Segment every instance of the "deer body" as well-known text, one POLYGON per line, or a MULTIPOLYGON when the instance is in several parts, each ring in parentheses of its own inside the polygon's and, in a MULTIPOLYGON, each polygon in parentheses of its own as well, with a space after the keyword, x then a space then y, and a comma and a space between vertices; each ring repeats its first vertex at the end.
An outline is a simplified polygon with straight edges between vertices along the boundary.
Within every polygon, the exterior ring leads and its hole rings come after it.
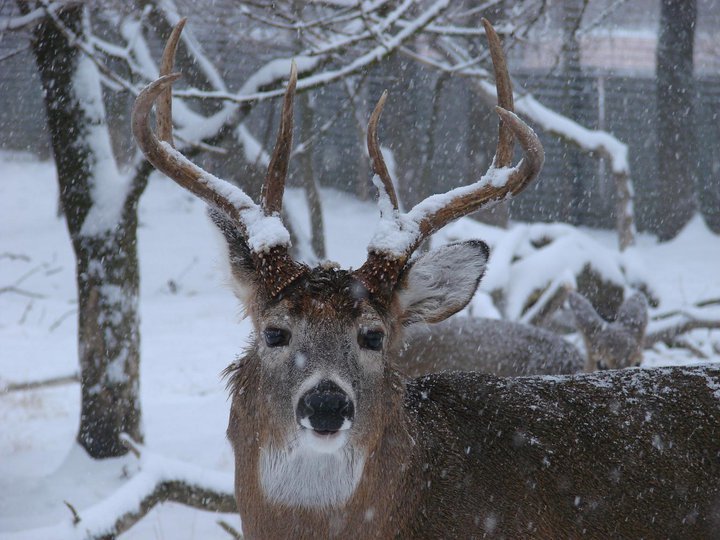
POLYGON ((717 530, 720 444, 718 399, 720 376, 716 368, 612 372, 573 378, 501 378, 473 373, 445 373, 410 380, 397 372, 396 361, 406 326, 441 322, 467 305, 478 287, 490 252, 480 240, 451 244, 412 258, 419 244, 450 221, 522 191, 539 174, 545 154, 535 133, 512 113, 512 94, 499 40, 489 23, 484 22, 496 74, 501 125, 493 168, 478 182, 422 202, 403 215, 379 148, 376 130, 385 95, 378 104, 368 125, 368 148, 381 193, 381 227, 370 245, 366 262, 357 270, 342 270, 327 264, 312 269, 290 257, 288 233, 279 218, 292 138, 292 100, 298 75, 293 65, 285 97, 278 136, 259 206, 237 188, 201 170, 172 147, 169 89, 178 76, 169 74, 183 21, 171 33, 164 55, 162 77, 145 88, 136 99, 132 121, 134 136, 150 163, 211 206, 211 216, 225 237, 235 290, 254 326, 254 335, 245 355, 228 369, 232 400, 228 434, 235 454, 236 496, 246 538, 338 538, 541 537, 548 538, 669 535, 702 538, 717 530), (160 140, 149 126, 150 111, 156 100, 160 140), (513 138, 523 147, 523 159, 511 168, 513 138))

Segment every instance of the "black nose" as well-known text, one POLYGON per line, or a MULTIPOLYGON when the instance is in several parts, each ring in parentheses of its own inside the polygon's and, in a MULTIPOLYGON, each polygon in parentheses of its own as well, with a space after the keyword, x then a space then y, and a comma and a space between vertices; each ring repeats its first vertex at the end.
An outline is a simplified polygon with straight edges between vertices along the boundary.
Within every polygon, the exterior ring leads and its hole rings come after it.
POLYGON ((329 380, 323 380, 300 398, 296 411, 297 422, 305 427, 309 427, 319 432, 334 432, 339 430, 346 421, 351 422, 354 416, 354 406, 352 401, 346 393, 335 383, 329 380))

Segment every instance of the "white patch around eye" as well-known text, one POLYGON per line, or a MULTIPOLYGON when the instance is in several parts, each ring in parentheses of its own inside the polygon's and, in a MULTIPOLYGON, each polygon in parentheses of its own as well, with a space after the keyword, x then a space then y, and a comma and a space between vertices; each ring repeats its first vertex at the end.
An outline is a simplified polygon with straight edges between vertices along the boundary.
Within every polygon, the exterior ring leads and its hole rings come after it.
POLYGON ((324 441, 313 441, 316 436, 307 430, 302 430, 296 439, 287 448, 262 448, 260 455, 259 478, 261 487, 265 495, 271 502, 294 507, 317 508, 338 507, 343 505, 351 498, 359 483, 364 469, 365 459, 364 452, 347 443, 346 432, 338 433, 335 437, 342 440, 342 445, 330 452, 320 451, 316 444, 328 444, 324 441))

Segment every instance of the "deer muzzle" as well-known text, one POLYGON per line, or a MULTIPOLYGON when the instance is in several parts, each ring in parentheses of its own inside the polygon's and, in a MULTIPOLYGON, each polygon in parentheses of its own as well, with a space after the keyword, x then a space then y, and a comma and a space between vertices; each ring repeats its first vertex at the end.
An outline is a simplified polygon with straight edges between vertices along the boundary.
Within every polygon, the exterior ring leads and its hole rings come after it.
POLYGON ((325 379, 300 397, 296 409, 296 419, 301 426, 307 429, 312 429, 317 435, 332 435, 340 431, 348 430, 352 425, 355 407, 351 398, 335 382, 325 379))

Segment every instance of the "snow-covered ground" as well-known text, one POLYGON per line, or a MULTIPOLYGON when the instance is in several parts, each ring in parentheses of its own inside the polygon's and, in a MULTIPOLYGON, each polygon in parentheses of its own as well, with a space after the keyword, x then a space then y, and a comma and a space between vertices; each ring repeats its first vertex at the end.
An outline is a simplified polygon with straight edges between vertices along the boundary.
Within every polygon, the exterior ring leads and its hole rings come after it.
MULTIPOLYGON (((220 241, 205 213, 203 204, 157 174, 152 179, 140 207, 139 247, 141 266, 142 359, 141 382, 146 447, 153 452, 225 474, 231 483, 233 468, 231 450, 224 436, 229 404, 220 372, 235 358, 248 338, 249 322, 241 320, 239 306, 228 289, 220 241)), ((64 221, 57 218, 57 187, 53 164, 37 162, 29 156, 0 154, 0 389, 9 383, 40 380, 77 372, 76 309, 73 256, 64 221)), ((120 487, 136 465, 134 456, 99 463, 88 459, 74 443, 79 413, 79 387, 76 383, 35 390, 0 393, 0 538, 16 538, 17 530, 47 526, 72 517, 65 501, 80 511, 120 487)), ((697 217, 675 241, 660 245, 650 236, 640 236, 637 251, 662 302, 659 312, 684 308, 699 300, 720 297, 720 237, 710 233, 697 217)), ((347 267, 361 265, 377 212, 374 206, 333 191, 323 192, 329 257, 347 267)), ((220 518, 239 529, 239 519, 233 515, 220 516, 168 503, 155 510, 122 538, 196 539, 231 538, 217 523, 220 518)), ((720 361, 720 331, 697 330, 692 335, 693 343, 713 361, 720 361)), ((693 361, 688 352, 659 348, 646 354, 646 365, 693 361)), ((499 234, 496 230, 466 221, 444 233, 444 237, 499 234)), ((611 232, 583 231, 612 250, 617 240, 611 232)), ((291 190, 287 201, 302 217, 307 217, 301 197, 291 190)), ((481 313, 486 302, 475 301, 481 313)))

